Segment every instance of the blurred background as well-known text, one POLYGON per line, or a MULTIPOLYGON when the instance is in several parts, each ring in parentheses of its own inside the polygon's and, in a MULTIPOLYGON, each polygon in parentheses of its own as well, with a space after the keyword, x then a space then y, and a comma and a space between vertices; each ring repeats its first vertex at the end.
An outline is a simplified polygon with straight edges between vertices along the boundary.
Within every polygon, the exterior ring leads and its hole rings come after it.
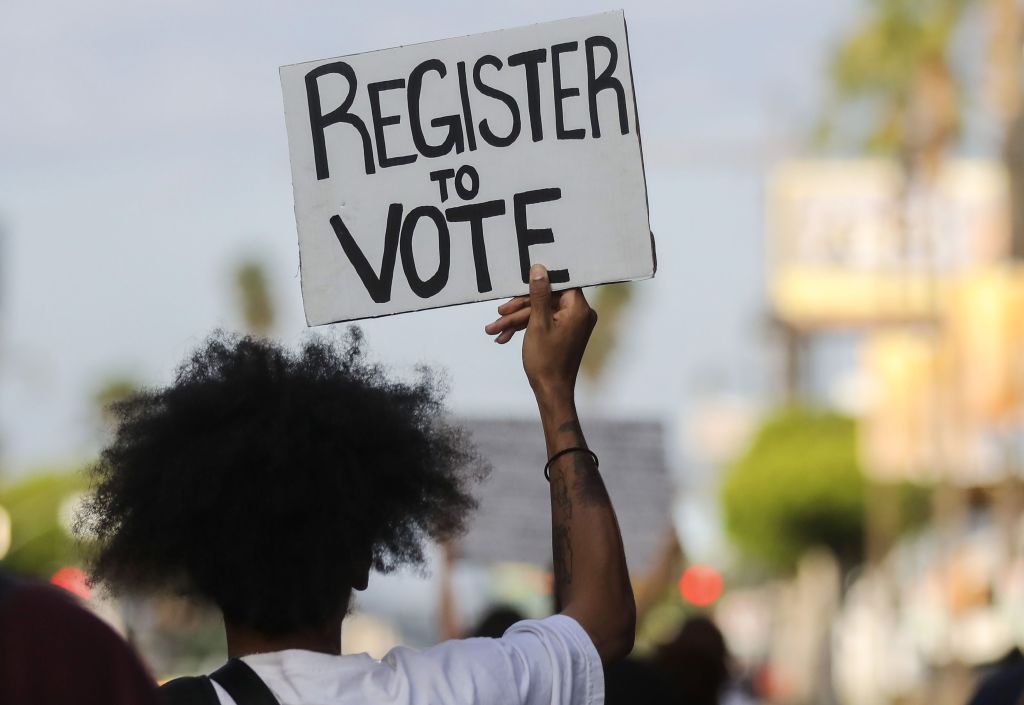
MULTIPOLYGON (((779 703, 965 703, 981 678, 1024 661, 1024 400, 1024 9, 1017 0, 665 0, 625 4, 660 270, 655 280, 589 291, 602 320, 585 362, 580 409, 623 525, 641 616, 637 657, 666 657, 684 620, 705 616, 718 623, 731 653, 730 698, 779 703)), ((77 594, 132 641, 159 678, 214 668, 226 657, 217 615, 168 599, 110 599, 87 584, 69 524, 89 484, 83 472, 111 432, 108 405, 140 387, 167 383, 182 356, 216 326, 296 343, 305 336, 278 65, 609 10, 587 1, 505 3, 175 2, 14 3, 0 9, 0 498, 0 555, 5 568, 51 581, 77 594)), ((495 346, 483 333, 494 302, 368 321, 362 325, 373 355, 402 376, 422 362, 448 370, 451 406, 495 466, 474 525, 461 543, 435 549, 428 569, 374 578, 344 628, 345 649, 380 655, 396 643, 418 646, 477 630, 499 604, 531 617, 551 611, 543 446, 517 345, 495 346)))

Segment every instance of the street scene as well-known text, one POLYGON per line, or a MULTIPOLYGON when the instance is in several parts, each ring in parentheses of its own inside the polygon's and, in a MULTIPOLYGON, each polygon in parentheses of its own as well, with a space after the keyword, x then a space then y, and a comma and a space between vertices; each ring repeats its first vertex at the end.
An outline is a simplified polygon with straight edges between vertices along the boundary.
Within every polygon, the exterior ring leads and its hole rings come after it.
POLYGON ((15 3, 0 11, 0 361, 0 702, 333 703, 640 703, 826 705, 1011 705, 1024 701, 1024 8, 1018 0, 812 0, 534 4, 170 3, 15 3))

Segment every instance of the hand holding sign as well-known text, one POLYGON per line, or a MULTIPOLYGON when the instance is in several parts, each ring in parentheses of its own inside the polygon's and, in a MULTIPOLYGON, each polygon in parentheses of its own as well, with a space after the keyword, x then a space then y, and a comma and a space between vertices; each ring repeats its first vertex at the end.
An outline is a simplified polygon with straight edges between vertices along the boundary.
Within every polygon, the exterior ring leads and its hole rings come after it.
POLYGON ((591 308, 580 289, 571 289, 553 296, 547 270, 542 265, 535 265, 530 271, 529 322, 523 345, 523 364, 531 386, 540 403, 569 401, 573 399, 575 384, 586 345, 597 322, 597 313, 591 308))
MULTIPOLYGON (((498 307, 499 318, 485 327, 485 332, 491 335, 496 335, 495 342, 502 344, 509 342, 515 333, 526 328, 530 317, 530 296, 520 296, 511 299, 498 307)), ((553 295, 557 299, 558 293, 553 295)))
POLYGON ((541 265, 534 265, 530 271, 530 292, 528 296, 516 297, 498 307, 501 317, 485 327, 485 332, 496 337, 496 342, 503 344, 511 340, 517 331, 527 329, 523 347, 524 368, 532 387, 539 399, 571 400, 581 361, 588 341, 598 319, 597 312, 591 308, 581 290, 575 288, 561 292, 552 292, 548 271, 541 265))
POLYGON ((530 265, 539 260, 550 263, 549 281, 571 287, 651 277, 654 271, 653 242, 649 236, 646 193, 624 17, 618 12, 285 67, 281 69, 299 236, 303 297, 308 323, 314 325, 525 293, 530 265))

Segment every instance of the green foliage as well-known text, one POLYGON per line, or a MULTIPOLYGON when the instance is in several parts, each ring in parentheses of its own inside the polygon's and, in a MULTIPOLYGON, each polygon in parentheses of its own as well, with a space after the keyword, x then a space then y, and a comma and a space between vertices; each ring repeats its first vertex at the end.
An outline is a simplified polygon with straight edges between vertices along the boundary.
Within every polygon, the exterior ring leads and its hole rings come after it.
POLYGON ((819 139, 829 139, 838 132, 836 125, 844 108, 855 108, 851 117, 869 120, 865 144, 870 151, 895 153, 923 135, 910 134, 920 127, 920 119, 915 119, 912 108, 915 101, 922 103, 944 136, 959 124, 959 105, 948 97, 957 95, 947 56, 948 47, 968 5, 973 0, 870 0, 871 11, 838 46, 830 66, 830 76, 834 94, 831 107, 819 129, 819 139))
POLYGON ((831 71, 835 85, 842 92, 849 95, 871 93, 890 95, 904 94, 913 86, 919 65, 922 61, 943 57, 969 0, 872 0, 873 11, 860 26, 855 29, 840 46, 834 58, 831 71))
POLYGON ((748 449, 728 470, 721 496, 727 531, 742 552, 772 568, 787 571, 793 568, 800 555, 811 546, 825 545, 844 561, 857 560, 863 554, 865 481, 857 459, 856 427, 853 419, 835 413, 789 408, 776 413, 765 421, 748 449))
POLYGON ((897 487, 898 495, 898 524, 897 529, 900 534, 912 533, 927 525, 931 518, 933 506, 932 497, 933 488, 911 483, 903 483, 897 487))
POLYGON ((585 379, 592 383, 598 382, 606 368, 617 343, 623 323, 634 295, 634 286, 630 283, 619 283, 596 287, 588 292, 592 307, 600 314, 599 322, 593 333, 581 365, 581 372, 585 379))
POLYGON ((0 491, 0 505, 8 511, 11 517, 11 548, 2 561, 5 568, 18 573, 47 579, 59 568, 80 563, 80 552, 76 542, 62 523, 61 510, 68 508, 67 501, 87 489, 88 481, 83 471, 72 472, 36 474, 0 491))

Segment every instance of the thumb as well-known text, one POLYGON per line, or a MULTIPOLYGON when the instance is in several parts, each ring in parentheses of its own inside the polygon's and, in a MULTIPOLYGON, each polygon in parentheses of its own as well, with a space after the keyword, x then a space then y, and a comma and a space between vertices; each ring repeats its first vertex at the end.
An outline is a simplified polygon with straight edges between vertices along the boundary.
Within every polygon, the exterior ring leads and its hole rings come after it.
POLYGON ((551 288, 547 271, 543 265, 536 264, 531 267, 530 273, 529 292, 531 307, 530 324, 546 328, 550 325, 552 317, 551 306, 551 288))

